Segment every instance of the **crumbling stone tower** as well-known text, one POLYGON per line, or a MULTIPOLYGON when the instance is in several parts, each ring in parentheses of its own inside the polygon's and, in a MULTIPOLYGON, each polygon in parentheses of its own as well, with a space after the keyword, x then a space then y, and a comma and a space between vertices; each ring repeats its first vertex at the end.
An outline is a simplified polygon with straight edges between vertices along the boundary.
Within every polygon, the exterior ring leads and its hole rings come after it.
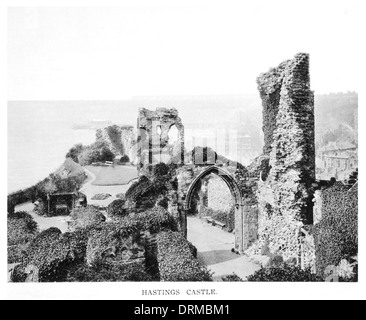
POLYGON ((261 208, 259 237, 269 242, 273 251, 281 251, 285 257, 296 257, 297 245, 297 234, 302 225, 312 223, 312 202, 313 196, 312 185, 315 181, 315 133, 314 110, 314 94, 310 88, 309 54, 297 54, 294 59, 283 62, 279 66, 260 76, 257 81, 263 105, 263 128, 265 140, 264 155, 268 160, 268 172, 262 175, 266 179, 260 183, 259 200, 261 208))
POLYGON ((148 173, 151 166, 162 162, 167 163, 183 164, 184 160, 184 127, 176 109, 159 108, 154 111, 152 111, 142 108, 139 111, 137 127, 138 131, 138 136, 137 140, 138 146, 137 156, 138 160, 140 175, 143 174, 148 173), (178 140, 172 146, 169 140, 169 132, 174 125, 178 130, 178 140))

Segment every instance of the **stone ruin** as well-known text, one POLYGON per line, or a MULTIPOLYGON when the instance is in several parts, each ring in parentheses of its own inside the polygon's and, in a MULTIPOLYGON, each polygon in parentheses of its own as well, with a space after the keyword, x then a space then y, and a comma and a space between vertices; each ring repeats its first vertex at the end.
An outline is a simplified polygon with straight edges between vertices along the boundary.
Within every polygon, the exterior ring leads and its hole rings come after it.
MULTIPOLYGON (((187 234, 186 218, 190 208, 191 199, 196 187, 201 185, 198 180, 203 179, 211 173, 221 176, 231 191, 235 200, 235 234, 236 240, 235 249, 241 253, 260 254, 264 247, 268 247, 272 254, 280 254, 286 259, 294 258, 299 259, 301 252, 299 241, 303 228, 313 222, 313 206, 315 174, 314 94, 310 88, 309 55, 301 53, 260 76, 257 81, 263 107, 264 154, 259 157, 248 167, 219 164, 210 164, 206 166, 184 163, 184 127, 176 109, 167 109, 161 108, 154 111, 140 108, 138 122, 138 147, 137 155, 140 176, 149 176, 152 166, 161 162, 178 164, 177 174, 178 188, 175 195, 170 197, 174 203, 174 215, 178 220, 181 232, 187 234), (173 147, 169 142, 169 131, 174 125, 179 129, 179 139, 173 147)), ((314 253, 308 252, 309 258, 314 253)))
POLYGON ((138 144, 137 157, 140 173, 146 172, 151 166, 160 163, 169 163, 174 157, 176 164, 182 164, 184 161, 184 127, 176 109, 158 108, 155 112, 142 108, 139 111, 137 127, 138 133, 137 142, 138 144), (169 133, 174 125, 178 131, 178 139, 174 145, 171 145, 169 137, 169 133))
POLYGON ((297 54, 293 60, 285 61, 277 67, 261 75, 257 81, 263 104, 263 127, 265 143, 263 159, 268 163, 267 172, 262 172, 262 179, 258 188, 259 224, 259 244, 268 243, 272 252, 280 254, 286 258, 299 257, 299 245, 298 241, 301 228, 313 222, 313 202, 315 175, 315 144, 314 93, 310 90, 309 54, 297 54))

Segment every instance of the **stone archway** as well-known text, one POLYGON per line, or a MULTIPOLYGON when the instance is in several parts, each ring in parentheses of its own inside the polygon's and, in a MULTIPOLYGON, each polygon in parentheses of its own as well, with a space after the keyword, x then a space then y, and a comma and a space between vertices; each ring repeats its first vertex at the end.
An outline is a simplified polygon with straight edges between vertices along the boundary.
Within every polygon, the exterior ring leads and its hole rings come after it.
POLYGON ((243 253, 246 247, 243 240, 247 237, 244 237, 244 207, 243 198, 241 194, 240 189, 234 177, 228 172, 222 168, 214 165, 207 168, 197 176, 195 178, 190 185, 187 191, 185 202, 185 213, 183 218, 184 220, 183 224, 185 227, 185 233, 187 236, 187 214, 191 209, 197 187, 204 178, 211 174, 215 174, 221 178, 225 182, 232 194, 235 202, 235 248, 238 252, 243 253))

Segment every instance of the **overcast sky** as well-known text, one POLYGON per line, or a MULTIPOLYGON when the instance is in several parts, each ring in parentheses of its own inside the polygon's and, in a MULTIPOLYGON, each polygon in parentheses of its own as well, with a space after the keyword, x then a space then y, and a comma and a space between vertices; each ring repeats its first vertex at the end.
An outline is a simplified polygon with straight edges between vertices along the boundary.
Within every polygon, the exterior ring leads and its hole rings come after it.
POLYGON ((101 8, 10 8, 8 12, 8 100, 118 100, 143 95, 158 95, 235 94, 256 93, 256 76, 299 52, 307 52, 311 54, 312 89, 319 93, 359 90, 358 75, 358 64, 361 58, 360 19, 359 1, 253 1, 249 4, 233 1, 222 1, 222 6, 213 0, 207 5, 200 1, 195 1, 196 5, 188 6, 192 2, 188 1, 186 7, 176 5, 172 6, 101 8))

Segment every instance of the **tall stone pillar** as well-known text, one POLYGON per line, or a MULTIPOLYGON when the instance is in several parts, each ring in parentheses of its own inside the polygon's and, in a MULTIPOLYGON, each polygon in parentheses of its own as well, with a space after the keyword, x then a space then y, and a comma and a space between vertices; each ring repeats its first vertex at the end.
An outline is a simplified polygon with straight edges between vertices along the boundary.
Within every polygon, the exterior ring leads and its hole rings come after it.
POLYGON ((315 132, 314 109, 314 94, 310 88, 309 54, 299 53, 294 59, 283 62, 279 66, 260 76, 257 81, 263 104, 263 121, 265 140, 265 146, 264 150, 265 156, 269 157, 269 173, 261 183, 258 197, 260 210, 259 215, 259 234, 260 242, 264 243, 265 239, 269 239, 272 253, 279 252, 286 258, 298 257, 298 240, 296 236, 300 227, 313 222, 313 190, 312 186, 315 181, 315 132))

